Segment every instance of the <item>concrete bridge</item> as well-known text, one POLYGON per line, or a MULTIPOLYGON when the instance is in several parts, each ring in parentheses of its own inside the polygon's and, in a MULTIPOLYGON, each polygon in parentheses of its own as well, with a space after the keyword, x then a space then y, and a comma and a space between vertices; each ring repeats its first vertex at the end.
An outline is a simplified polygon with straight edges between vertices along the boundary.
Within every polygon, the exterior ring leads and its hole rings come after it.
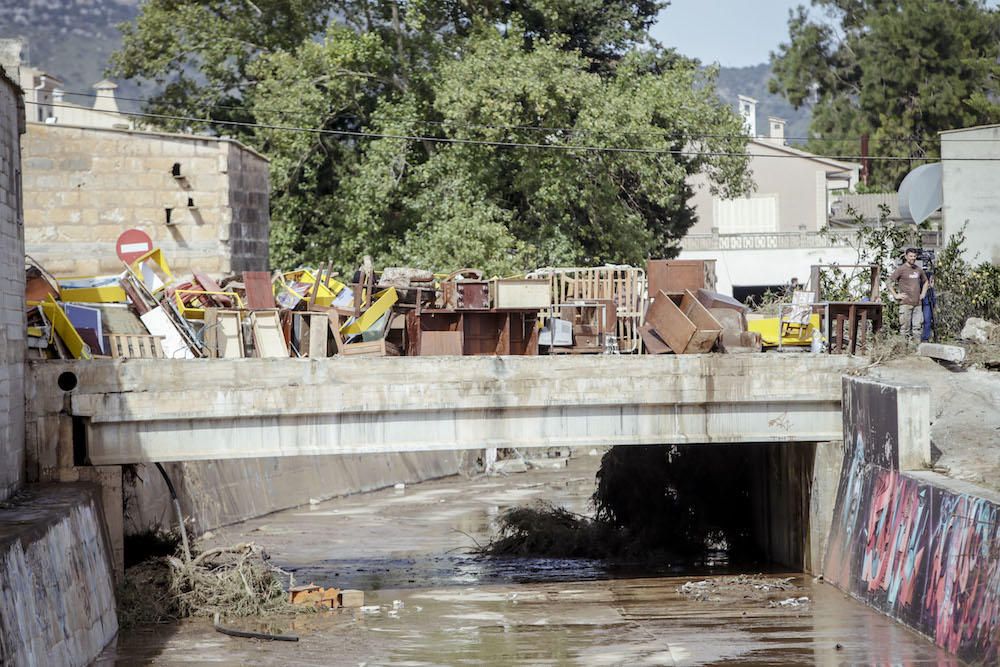
POLYGON ((717 443, 818 442, 841 439, 841 374, 862 361, 844 356, 759 354, 749 355, 498 357, 334 358, 323 360, 109 360, 33 363, 29 375, 28 423, 35 427, 36 451, 62 451, 61 459, 97 466, 137 463, 342 454, 525 447, 717 443))

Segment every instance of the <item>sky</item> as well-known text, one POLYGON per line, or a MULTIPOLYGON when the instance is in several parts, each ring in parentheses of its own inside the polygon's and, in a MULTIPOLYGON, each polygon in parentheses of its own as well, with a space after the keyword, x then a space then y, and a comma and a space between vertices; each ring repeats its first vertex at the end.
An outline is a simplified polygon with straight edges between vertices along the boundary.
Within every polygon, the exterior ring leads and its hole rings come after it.
POLYGON ((789 10, 801 4, 809 6, 808 0, 671 0, 670 5, 662 11, 651 31, 654 38, 677 49, 681 54, 699 59, 705 64, 717 62, 724 66, 734 67, 754 65, 768 62, 770 51, 776 51, 780 42, 788 40, 787 22, 789 10))

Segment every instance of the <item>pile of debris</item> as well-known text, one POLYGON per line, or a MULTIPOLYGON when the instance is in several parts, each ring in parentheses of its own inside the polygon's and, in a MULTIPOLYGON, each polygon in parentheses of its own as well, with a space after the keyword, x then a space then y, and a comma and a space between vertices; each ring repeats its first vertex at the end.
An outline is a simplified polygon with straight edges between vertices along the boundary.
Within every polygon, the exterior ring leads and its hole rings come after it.
POLYGON ((688 353, 761 351, 762 337, 748 320, 747 307, 714 291, 714 280, 699 265, 692 274, 689 260, 650 260, 647 270, 629 266, 539 269, 519 278, 487 278, 481 270, 463 269, 445 275, 415 268, 389 267, 377 273, 368 257, 348 281, 332 271, 332 264, 276 272, 250 271, 215 277, 196 270, 185 276, 175 275, 163 250, 155 247, 125 263, 122 274, 92 278, 57 279, 28 257, 26 290, 29 357, 74 359, 113 358, 324 358, 336 355, 392 356, 688 353))
POLYGON ((791 597, 784 597, 788 591, 796 591, 801 588, 794 583, 794 577, 775 578, 757 574, 751 575, 742 574, 730 576, 718 576, 697 581, 688 581, 677 587, 677 592, 686 597, 701 602, 718 602, 729 599, 752 600, 767 603, 769 607, 780 607, 799 606, 808 602, 808 597, 801 596, 791 597))

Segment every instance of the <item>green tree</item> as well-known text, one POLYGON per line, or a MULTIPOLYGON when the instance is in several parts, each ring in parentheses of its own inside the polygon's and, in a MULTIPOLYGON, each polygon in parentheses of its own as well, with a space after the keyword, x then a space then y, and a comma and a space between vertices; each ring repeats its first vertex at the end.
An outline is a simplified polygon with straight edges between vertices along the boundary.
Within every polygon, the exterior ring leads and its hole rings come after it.
POLYGON ((150 102, 150 110, 188 117, 246 121, 246 125, 221 126, 178 120, 172 125, 236 135, 272 159, 272 263, 282 266, 331 259, 346 272, 366 253, 381 263, 407 262, 442 270, 471 265, 504 274, 548 263, 638 262, 649 255, 666 256, 693 221, 686 177, 704 171, 723 194, 742 195, 750 187, 738 117, 714 97, 714 72, 700 73, 691 61, 653 45, 637 49, 660 2, 609 2, 605 0, 461 3, 426 0, 411 3, 302 0, 212 0, 149 0, 116 57, 117 75, 158 81, 164 90, 150 102), (278 26, 272 17, 285 9, 292 15, 278 26))
MULTIPOLYGON (((383 262, 411 262, 443 270, 473 263, 500 274, 540 264, 638 262, 651 255, 666 256, 693 221, 686 177, 706 170, 726 195, 743 194, 749 186, 739 119, 714 96, 714 89, 692 65, 654 74, 641 54, 626 55, 610 76, 589 71, 589 61, 556 41, 535 40, 532 49, 525 48, 523 34, 513 27, 508 35, 487 26, 465 40, 460 58, 442 59, 433 73, 429 94, 422 99, 413 94, 381 97, 367 128, 388 137, 353 141, 349 160, 335 159, 338 186, 303 212, 285 208, 285 190, 276 195, 275 221, 288 244, 277 247, 282 259, 355 258, 367 252, 383 262), (429 141, 403 140, 408 136, 425 136, 429 141)), ((302 52, 262 59, 262 66, 272 68, 256 91, 257 116, 313 108, 307 91, 342 50, 346 36, 304 46, 302 52)), ((310 136, 286 139, 282 130, 260 128, 257 140, 267 147, 288 146, 275 160, 275 187, 282 189, 288 174, 295 173, 299 191, 322 193, 331 181, 323 139, 310 136), (316 169, 293 172, 303 160, 315 162, 316 169)), ((353 101, 339 92, 335 101, 326 90, 307 124, 321 126, 328 109, 341 109, 353 101)), ((287 205, 298 207, 298 195, 287 205)))
MULTIPOLYGON (((783 94, 794 106, 812 105, 810 151, 858 155, 860 135, 870 135, 870 154, 912 158, 934 158, 939 156, 938 131, 1000 121, 1000 105, 996 104, 1000 86, 1000 12, 979 0, 812 0, 812 12, 801 6, 789 15, 789 41, 772 54, 771 92, 783 94)), ((871 177, 875 186, 895 189, 904 174, 922 162, 898 161, 873 161, 871 177)))

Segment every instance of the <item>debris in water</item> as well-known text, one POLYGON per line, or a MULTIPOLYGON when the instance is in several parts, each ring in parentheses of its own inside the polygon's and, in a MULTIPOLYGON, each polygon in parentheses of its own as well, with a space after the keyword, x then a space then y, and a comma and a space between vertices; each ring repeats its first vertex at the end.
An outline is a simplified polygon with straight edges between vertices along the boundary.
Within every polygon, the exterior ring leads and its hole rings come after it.
POLYGON ((209 549, 195 555, 190 562, 170 556, 151 559, 126 570, 125 579, 117 594, 120 625, 126 628, 141 624, 166 622, 193 616, 212 616, 217 612, 229 617, 259 616, 291 611, 295 608, 287 603, 287 594, 277 576, 278 569, 267 563, 268 557, 260 547, 251 542, 232 546, 209 549))
POLYGON ((769 602, 769 607, 797 607, 805 604, 809 602, 809 598, 804 596, 803 597, 793 598, 795 597, 788 598, 779 602, 773 600, 769 602))
POLYGON ((381 609, 379 605, 369 605, 360 607, 360 612, 367 614, 372 614, 372 615, 380 613, 381 609))
POLYGON ((764 600, 773 591, 792 590, 798 588, 793 582, 793 577, 781 578, 770 578, 759 574, 755 575, 742 574, 734 576, 725 576, 697 581, 689 581, 676 588, 680 594, 691 597, 699 601, 721 601, 725 597, 755 600, 764 600))

